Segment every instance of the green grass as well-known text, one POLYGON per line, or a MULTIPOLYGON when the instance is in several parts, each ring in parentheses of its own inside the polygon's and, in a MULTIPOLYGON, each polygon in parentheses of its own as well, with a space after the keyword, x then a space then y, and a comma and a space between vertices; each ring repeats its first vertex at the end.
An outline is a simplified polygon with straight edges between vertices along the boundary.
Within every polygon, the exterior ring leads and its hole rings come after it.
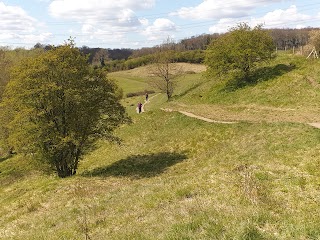
MULTIPOLYGON (((119 128, 116 133, 123 141, 120 146, 101 141, 95 150, 85 156, 75 177, 59 179, 30 156, 16 156, 0 161, 0 239, 85 239, 86 235, 93 239, 320 239, 320 233, 320 172, 319 168, 320 130, 298 122, 279 121, 244 121, 231 125, 207 123, 175 112, 167 113, 158 109, 162 106, 187 107, 183 105, 191 103, 200 106, 202 100, 205 107, 197 109, 202 115, 207 114, 207 106, 218 104, 209 93, 216 92, 219 84, 205 91, 200 101, 194 98, 209 84, 196 73, 179 80, 175 100, 166 104, 164 95, 157 95, 146 105, 147 111, 139 115, 134 112, 135 106, 140 97, 123 100, 134 123, 119 128)), ((284 90, 278 78, 242 88, 234 92, 225 93, 224 101, 219 99, 219 104, 236 107, 237 103, 233 105, 227 94, 252 93, 259 90, 261 84, 269 83, 271 89, 276 84, 284 90)), ((246 104, 261 105, 257 97, 243 96, 239 101, 242 106, 246 104)), ((303 100, 305 108, 309 100, 303 100)), ((260 89, 261 96, 266 93, 260 89)))
POLYGON ((256 72, 256 82, 246 85, 236 87, 235 82, 223 80, 202 78, 199 82, 199 87, 192 89, 185 95, 176 94, 175 101, 171 103, 170 107, 176 109, 188 111, 201 115, 205 114, 209 117, 219 120, 237 120, 255 122, 265 121, 272 122, 278 121, 297 122, 316 122, 320 119, 318 102, 320 101, 320 65, 319 61, 307 60, 303 57, 288 55, 279 55, 276 59, 271 61, 268 66, 262 65, 256 72))
MULTIPOLYGON (((146 90, 158 90, 151 87, 149 83, 151 79, 150 74, 150 70, 148 66, 142 67, 125 71, 117 72, 110 73, 108 76, 116 81, 123 90, 125 94, 132 92, 138 92, 146 90)), ((176 93, 179 94, 184 93, 181 91, 187 91, 190 86, 194 86, 199 80, 199 75, 205 68, 204 66, 197 64, 177 63, 178 67, 180 68, 182 72, 194 72, 194 74, 183 74, 183 76, 176 80, 178 87, 176 93)))

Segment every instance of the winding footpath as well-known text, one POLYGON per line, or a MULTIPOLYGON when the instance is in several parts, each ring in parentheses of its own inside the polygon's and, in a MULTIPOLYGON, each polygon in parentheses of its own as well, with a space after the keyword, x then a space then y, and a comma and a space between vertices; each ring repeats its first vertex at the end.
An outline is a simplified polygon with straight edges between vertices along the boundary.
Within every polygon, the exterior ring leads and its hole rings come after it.
POLYGON ((318 128, 320 129, 320 123, 306 123, 309 125, 313 127, 318 128))
MULTIPOLYGON (((194 118, 205 121, 211 123, 215 123, 230 124, 234 124, 238 122, 221 121, 211 119, 197 115, 194 114, 189 112, 183 111, 176 111, 176 112, 178 112, 186 116, 194 118)), ((175 112, 175 111, 175 110, 170 109, 166 108, 159 108, 163 111, 168 112, 175 112)))
POLYGON ((159 95, 161 94, 159 93, 157 93, 157 94, 149 98, 148 101, 146 99, 142 105, 142 112, 144 112, 144 106, 150 102, 150 100, 159 95))
MULTIPOLYGON (((174 110, 169 108, 159 108, 163 111, 168 112, 178 112, 186 116, 198 119, 206 122, 213 123, 230 124, 235 124, 239 122, 223 121, 215 120, 208 118, 197 115, 194 114, 189 112, 183 111, 174 110)), ((315 122, 313 123, 306 123, 306 124, 315 128, 320 129, 320 124, 319 122, 315 122)), ((148 103, 153 98, 159 95, 161 93, 159 93, 153 96, 147 101, 143 104, 143 106, 148 103)))

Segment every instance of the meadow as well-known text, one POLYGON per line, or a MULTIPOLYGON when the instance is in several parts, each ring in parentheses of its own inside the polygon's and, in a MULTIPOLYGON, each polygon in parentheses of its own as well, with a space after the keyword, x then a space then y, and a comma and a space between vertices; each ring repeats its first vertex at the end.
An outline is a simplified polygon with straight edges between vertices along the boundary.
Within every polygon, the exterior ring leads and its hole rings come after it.
MULTIPOLYGON (((246 85, 215 79, 207 79, 202 73, 204 67, 194 66, 198 71, 186 74, 177 79, 177 87, 172 101, 167 102, 164 94, 153 94, 144 114, 135 114, 136 102, 145 100, 143 96, 123 99, 133 123, 120 127, 115 133, 123 140, 120 145, 100 141, 94 150, 86 155, 81 162, 76 176, 64 179, 57 178, 50 168, 31 156, 16 155, 10 158, 0 158, 0 239, 198 239, 320 239, 320 130, 307 124, 320 121, 319 110, 320 67, 317 61, 307 61, 302 57, 282 54, 257 71, 257 81, 246 85), (163 112, 161 107, 187 111, 216 120, 237 121, 233 124, 209 123, 185 116, 177 112, 163 112)), ((147 67, 137 69, 109 74, 119 83, 125 93, 149 89, 147 67)), ((186 65, 187 70, 194 65, 186 65)))

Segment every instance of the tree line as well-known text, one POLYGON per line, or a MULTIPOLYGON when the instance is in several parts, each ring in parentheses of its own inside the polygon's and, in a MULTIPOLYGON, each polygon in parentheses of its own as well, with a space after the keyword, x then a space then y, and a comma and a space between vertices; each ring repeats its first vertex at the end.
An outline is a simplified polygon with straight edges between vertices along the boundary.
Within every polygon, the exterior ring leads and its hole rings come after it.
MULTIPOLYGON (((146 47, 138 49, 123 48, 119 49, 92 48, 85 46, 80 47, 81 52, 89 55, 88 61, 91 64, 98 67, 105 67, 108 72, 126 70, 149 64, 154 54, 156 54, 160 44, 152 47, 146 47)), ((224 34, 213 33, 215 34, 202 34, 197 36, 193 36, 174 43, 175 55, 175 61, 180 62, 199 63, 203 63, 205 56, 204 52, 212 41, 226 35, 224 34)), ((281 50, 290 49, 308 45, 310 40, 310 34, 312 31, 319 30, 318 28, 310 28, 296 29, 266 29, 266 30, 273 40, 275 48, 281 50)), ((33 48, 40 48, 48 51, 53 46, 37 43, 33 48)))

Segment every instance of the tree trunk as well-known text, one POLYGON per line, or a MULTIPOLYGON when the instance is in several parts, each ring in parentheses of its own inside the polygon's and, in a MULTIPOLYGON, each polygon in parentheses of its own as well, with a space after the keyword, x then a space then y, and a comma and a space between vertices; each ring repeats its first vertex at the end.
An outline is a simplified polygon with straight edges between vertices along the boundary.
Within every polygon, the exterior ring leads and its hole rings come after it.
POLYGON ((59 159, 57 163, 56 161, 56 168, 58 176, 62 178, 68 177, 76 174, 76 172, 78 164, 78 157, 75 156, 74 157, 72 153, 71 156, 65 156, 70 154, 64 152, 64 153, 61 154, 59 159), (69 161, 66 160, 68 159, 69 161))

